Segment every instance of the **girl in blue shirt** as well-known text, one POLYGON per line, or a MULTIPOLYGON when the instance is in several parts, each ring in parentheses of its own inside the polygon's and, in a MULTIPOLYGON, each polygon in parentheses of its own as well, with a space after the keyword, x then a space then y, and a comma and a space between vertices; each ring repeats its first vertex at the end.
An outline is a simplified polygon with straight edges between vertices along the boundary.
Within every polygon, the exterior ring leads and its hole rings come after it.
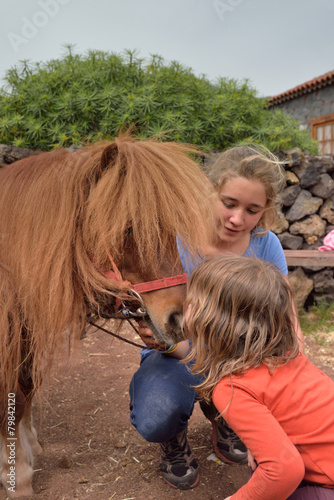
MULTIPOLYGON (((287 276, 287 265, 282 247, 276 235, 269 230, 276 218, 275 206, 276 196, 285 183, 285 174, 278 160, 268 152, 246 146, 232 148, 221 154, 208 170, 208 175, 215 188, 214 211, 216 230, 215 241, 202 251, 206 259, 228 253, 256 257, 274 264, 281 270, 283 276, 287 276)), ((143 350, 140 368, 135 374, 130 385, 130 401, 131 422, 146 441, 161 443, 160 469, 166 482, 175 488, 186 489, 196 486, 198 482, 198 466, 187 441, 187 425, 196 401, 196 393, 194 387, 202 381, 198 376, 189 371, 185 365, 178 360, 188 354, 189 344, 187 340, 169 348, 167 352, 161 352, 161 347, 153 340, 152 333, 143 323, 139 332, 149 349, 143 350)), ((247 449, 222 418, 216 419, 217 412, 214 406, 201 403, 202 410, 212 423, 212 437, 213 447, 218 457, 225 462, 241 464, 247 463, 247 449)), ((198 263, 193 260, 185 247, 178 241, 179 252, 185 271, 190 275, 198 263)), ((302 336, 296 313, 297 333, 302 346, 302 336)))

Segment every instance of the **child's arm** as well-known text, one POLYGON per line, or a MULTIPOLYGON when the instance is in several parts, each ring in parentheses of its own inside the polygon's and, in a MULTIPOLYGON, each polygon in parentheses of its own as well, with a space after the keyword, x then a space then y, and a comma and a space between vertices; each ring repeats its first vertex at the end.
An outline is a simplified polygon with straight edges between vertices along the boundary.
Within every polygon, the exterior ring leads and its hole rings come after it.
POLYGON ((184 340, 170 347, 165 353, 167 355, 178 359, 182 359, 186 357, 189 352, 189 342, 188 340, 184 340))
POLYGON ((305 473, 304 463, 299 453, 278 422, 267 407, 255 397, 243 388, 239 388, 235 380, 233 380, 233 395, 231 400, 231 390, 230 380, 220 384, 215 390, 213 396, 213 402, 218 410, 223 413, 224 418, 252 453, 258 465, 250 480, 233 495, 230 500, 278 500, 289 497, 295 490, 303 478, 305 473))

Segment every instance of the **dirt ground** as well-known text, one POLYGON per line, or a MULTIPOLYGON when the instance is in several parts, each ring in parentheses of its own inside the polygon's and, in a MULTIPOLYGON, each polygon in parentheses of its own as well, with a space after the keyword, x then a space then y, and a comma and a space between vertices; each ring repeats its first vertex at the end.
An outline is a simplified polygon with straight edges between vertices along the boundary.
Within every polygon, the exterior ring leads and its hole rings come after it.
MULTIPOLYGON (((129 400, 128 385, 139 363, 140 353, 139 349, 111 337, 104 333, 91 330, 85 339, 81 341, 70 365, 67 361, 52 376, 48 391, 44 390, 42 409, 35 407, 35 424, 43 450, 42 454, 36 458, 33 486, 35 491, 34 500, 45 500, 97 499, 106 500, 221 500, 234 492, 249 479, 248 467, 221 465, 207 458, 212 453, 211 442, 211 427, 197 404, 189 425, 188 438, 200 467, 200 481, 198 486, 192 490, 184 491, 174 490, 165 483, 159 472, 159 445, 146 443, 129 423, 129 400)), ((334 343, 321 347, 308 336, 306 342, 306 352, 311 360, 334 380, 334 343)), ((124 333, 127 338, 136 340, 131 331, 125 328, 124 333)), ((6 500, 4 489, 0 489, 0 500, 6 500)))

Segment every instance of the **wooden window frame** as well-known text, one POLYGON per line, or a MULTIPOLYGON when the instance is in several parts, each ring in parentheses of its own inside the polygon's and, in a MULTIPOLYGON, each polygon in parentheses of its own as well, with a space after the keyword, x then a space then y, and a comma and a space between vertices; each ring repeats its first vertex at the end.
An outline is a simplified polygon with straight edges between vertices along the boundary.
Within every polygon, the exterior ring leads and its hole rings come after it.
POLYGON ((319 143, 321 148, 321 153, 324 154, 324 147, 326 142, 330 142, 331 150, 330 154, 334 154, 334 113, 328 115, 324 115, 320 117, 309 120, 309 124, 311 125, 311 132, 312 138, 316 139, 319 143), (323 128, 327 125, 332 125, 332 135, 329 140, 325 140, 323 134, 323 140, 317 140, 317 129, 321 127, 323 128))

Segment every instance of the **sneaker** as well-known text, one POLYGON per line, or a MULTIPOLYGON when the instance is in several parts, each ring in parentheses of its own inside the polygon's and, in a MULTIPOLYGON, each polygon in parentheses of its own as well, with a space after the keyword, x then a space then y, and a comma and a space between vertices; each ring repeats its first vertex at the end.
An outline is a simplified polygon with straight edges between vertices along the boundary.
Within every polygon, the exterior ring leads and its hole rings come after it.
POLYGON ((215 407, 212 402, 208 403, 204 401, 200 401, 200 405, 203 412, 206 417, 212 424, 212 442, 213 448, 218 458, 225 462, 233 464, 247 464, 248 460, 247 453, 247 449, 240 439, 228 425, 226 421, 221 417, 217 418, 219 414, 218 410, 215 407))
POLYGON ((161 444, 161 456, 160 469, 165 480, 170 486, 183 490, 194 488, 198 483, 199 478, 198 465, 193 455, 187 440, 187 429, 185 429, 174 437, 174 438, 161 444))
POLYGON ((212 425, 212 442, 213 448, 218 458, 225 462, 233 464, 247 464, 248 460, 246 447, 234 431, 230 428, 225 420, 221 416, 219 419, 211 421, 212 425))

